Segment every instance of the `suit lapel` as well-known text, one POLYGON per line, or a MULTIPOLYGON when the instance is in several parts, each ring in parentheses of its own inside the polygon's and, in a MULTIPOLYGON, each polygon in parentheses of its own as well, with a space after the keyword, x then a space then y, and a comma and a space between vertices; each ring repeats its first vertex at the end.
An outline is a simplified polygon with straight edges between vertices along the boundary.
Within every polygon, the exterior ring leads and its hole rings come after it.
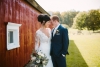
MULTIPOLYGON (((58 30, 60 30, 61 26, 60 24, 59 27, 58 27, 56 31, 57 31, 58 30)), ((52 38, 53 37, 55 37, 56 33, 57 32, 55 32, 54 36, 52 34, 52 38)))

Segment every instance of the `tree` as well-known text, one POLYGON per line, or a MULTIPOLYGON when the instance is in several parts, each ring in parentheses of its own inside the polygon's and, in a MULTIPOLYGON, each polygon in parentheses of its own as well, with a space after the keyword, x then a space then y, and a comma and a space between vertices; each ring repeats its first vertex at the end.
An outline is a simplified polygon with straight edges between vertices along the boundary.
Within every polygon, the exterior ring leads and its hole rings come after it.
POLYGON ((77 14, 79 12, 77 12, 73 10, 71 11, 63 12, 61 13, 62 21, 63 24, 66 24, 70 27, 72 27, 73 23, 73 19, 77 14))
POLYGON ((87 14, 87 12, 83 11, 85 12, 79 12, 74 19, 73 27, 78 29, 81 30, 86 27, 85 25, 85 21, 87 14))
POLYGON ((53 15, 57 15, 59 17, 61 24, 62 22, 62 20, 61 15, 59 11, 55 12, 53 12, 53 15))
POLYGON ((86 23, 85 24, 88 30, 93 30, 94 31, 99 29, 100 27, 100 11, 98 10, 90 10, 88 13, 88 14, 85 21, 86 23))
POLYGON ((63 24, 67 24, 68 26, 68 15, 67 17, 68 13, 66 12, 62 12, 64 13, 61 13, 62 22, 63 24))

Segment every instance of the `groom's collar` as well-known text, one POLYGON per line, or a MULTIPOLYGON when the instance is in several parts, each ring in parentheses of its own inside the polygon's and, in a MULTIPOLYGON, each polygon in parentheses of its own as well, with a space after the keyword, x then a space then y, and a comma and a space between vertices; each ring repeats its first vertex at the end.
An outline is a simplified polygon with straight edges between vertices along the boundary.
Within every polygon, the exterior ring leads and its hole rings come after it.
POLYGON ((58 24, 52 31, 53 33, 53 37, 55 34, 57 29, 59 28, 60 24, 58 24))
POLYGON ((55 28, 56 31, 60 25, 59 23, 55 28))

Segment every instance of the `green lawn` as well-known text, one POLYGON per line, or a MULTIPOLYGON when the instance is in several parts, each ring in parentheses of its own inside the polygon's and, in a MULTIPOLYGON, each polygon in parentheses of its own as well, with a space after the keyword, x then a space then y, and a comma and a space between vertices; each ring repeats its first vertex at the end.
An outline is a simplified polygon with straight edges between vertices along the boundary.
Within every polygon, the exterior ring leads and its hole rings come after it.
POLYGON ((100 67, 100 33, 98 34, 90 34, 92 35, 87 34, 81 35, 83 34, 79 35, 76 34, 74 36, 73 34, 69 35, 70 40, 69 49, 68 48, 69 52, 69 55, 65 56, 68 58, 66 58, 67 62, 67 67, 100 67))

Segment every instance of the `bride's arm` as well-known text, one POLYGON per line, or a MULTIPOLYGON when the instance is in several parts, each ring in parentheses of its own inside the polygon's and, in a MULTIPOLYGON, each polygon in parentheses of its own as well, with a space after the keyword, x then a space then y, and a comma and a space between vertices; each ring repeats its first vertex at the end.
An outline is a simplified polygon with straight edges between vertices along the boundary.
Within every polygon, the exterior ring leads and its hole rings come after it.
POLYGON ((38 33, 36 33, 35 38, 35 51, 38 51, 39 47, 39 42, 40 44, 39 40, 39 36, 38 33))

